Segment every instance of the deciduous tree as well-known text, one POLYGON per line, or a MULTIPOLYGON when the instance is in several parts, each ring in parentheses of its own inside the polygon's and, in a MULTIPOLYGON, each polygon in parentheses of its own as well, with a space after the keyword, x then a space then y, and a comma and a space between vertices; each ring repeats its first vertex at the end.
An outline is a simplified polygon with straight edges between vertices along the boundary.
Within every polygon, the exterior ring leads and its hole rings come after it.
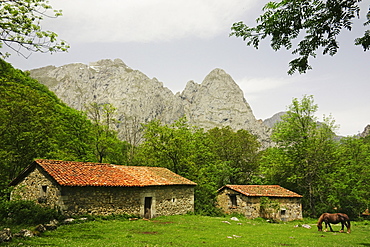
POLYGON ((188 176, 192 169, 194 169, 195 162, 195 158, 197 155, 196 147, 202 143, 202 139, 203 131, 197 128, 188 125, 186 118, 181 118, 173 124, 169 125, 162 124, 159 120, 152 121, 144 125, 144 141, 141 147, 141 155, 145 156, 145 161, 143 158, 142 162, 147 162, 153 164, 158 164, 159 166, 163 166, 183 176, 188 176))
POLYGON ((139 144, 143 141, 143 128, 138 116, 129 116, 125 115, 120 122, 119 128, 121 129, 122 136, 119 137, 124 140, 128 144, 124 147, 126 148, 127 160, 127 164, 133 164, 139 144))
MULTIPOLYGON (((41 21, 46 17, 57 17, 62 15, 61 11, 53 10, 51 6, 46 0, 0 0, 0 48, 7 46, 16 53, 26 57, 33 52, 40 52, 44 53, 48 52, 52 53, 60 51, 67 51, 69 45, 63 40, 59 41, 57 33, 46 30, 42 30, 41 25, 41 21)), ((9 53, 0 51, 0 56, 5 57, 9 56, 9 53)))
POLYGON ((328 200, 328 204, 339 209, 341 211, 346 213, 352 217, 356 217, 366 209, 370 204, 370 193, 368 185, 370 180, 370 144, 366 142, 365 138, 359 138, 355 136, 351 137, 342 138, 338 151, 338 160, 336 163, 336 172, 329 177, 331 188, 328 200))
POLYGON ((253 178, 257 173, 259 166, 258 164, 259 160, 259 150, 260 144, 255 136, 251 134, 247 131, 242 129, 235 132, 229 127, 215 128, 208 131, 207 134, 211 142, 212 151, 219 162, 224 164, 224 178, 221 185, 228 184, 250 184, 253 180, 253 178))
POLYGON ((327 186, 325 178, 330 174, 335 171, 334 166, 336 159, 336 143, 334 140, 335 134, 334 132, 335 128, 334 121, 330 118, 324 118, 324 121, 319 123, 314 115, 318 108, 313 100, 313 96, 304 96, 301 101, 295 98, 287 111, 286 115, 282 116, 282 121, 278 123, 273 129, 272 140, 276 143, 276 147, 267 150, 264 157, 265 171, 266 178, 273 183, 277 183, 290 189, 304 196, 303 201, 304 208, 308 214, 315 216, 318 209, 323 206, 321 198, 325 193, 327 186))
POLYGON ((0 188, 7 185, 9 181, 17 175, 36 158, 66 159, 75 160, 91 161, 93 150, 91 144, 91 122, 79 112, 70 108, 60 101, 53 92, 49 91, 47 87, 30 78, 27 73, 14 69, 11 65, 0 59, 0 184, 0 188))
POLYGON ((101 163, 108 158, 109 155, 114 155, 116 146, 119 142, 116 131, 114 128, 115 124, 117 124, 117 120, 114 115, 116 110, 111 104, 101 104, 94 102, 86 107, 88 117, 92 120, 93 124, 93 140, 97 162, 101 163))
MULTIPOLYGON (((316 57, 318 50, 322 49, 323 54, 335 55, 339 48, 338 36, 343 29, 351 30, 353 25, 352 20, 360 15, 360 10, 359 4, 362 0, 350 0, 346 1, 338 0, 329 0, 325 1, 321 0, 283 0, 268 2, 263 9, 264 13, 256 19, 257 25, 253 27, 248 26, 241 21, 233 24, 231 35, 243 38, 247 45, 251 45, 258 49, 261 40, 271 37, 271 47, 275 50, 279 50, 282 48, 293 49, 292 54, 297 54, 298 57, 289 62, 290 68, 287 74, 292 74, 296 72, 303 73, 310 69, 309 60, 310 57, 316 57), (301 41, 293 48, 296 39, 301 41)), ((360 45, 366 52, 370 47, 370 30, 366 30, 363 36, 355 39, 355 45, 360 45)), ((369 25, 370 21, 370 11, 366 15, 367 20, 364 25, 369 25)))
POLYGON ((165 167, 197 183, 195 190, 195 209, 197 213, 211 215, 215 215, 218 211, 215 206, 217 189, 219 188, 224 169, 224 163, 217 162, 217 158, 211 150, 210 142, 203 130, 189 125, 185 117, 178 119, 174 124, 166 125, 157 120, 144 125, 144 141, 139 147, 137 161, 140 165, 159 166, 165 167))

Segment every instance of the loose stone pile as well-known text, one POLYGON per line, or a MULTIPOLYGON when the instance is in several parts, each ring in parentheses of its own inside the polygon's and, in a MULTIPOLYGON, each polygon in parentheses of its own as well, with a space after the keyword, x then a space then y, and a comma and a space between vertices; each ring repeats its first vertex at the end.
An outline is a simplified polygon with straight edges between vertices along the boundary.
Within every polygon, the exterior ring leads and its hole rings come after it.
MULTIPOLYGON (((53 220, 46 224, 40 224, 36 226, 33 230, 25 229, 23 229, 16 233, 12 233, 10 228, 4 228, 4 229, 0 231, 0 243, 13 241, 11 240, 14 238, 29 238, 37 236, 46 231, 56 230, 59 226, 59 222, 57 220, 53 220)), ((75 219, 67 219, 63 221, 63 224, 67 224, 72 222, 75 219)))

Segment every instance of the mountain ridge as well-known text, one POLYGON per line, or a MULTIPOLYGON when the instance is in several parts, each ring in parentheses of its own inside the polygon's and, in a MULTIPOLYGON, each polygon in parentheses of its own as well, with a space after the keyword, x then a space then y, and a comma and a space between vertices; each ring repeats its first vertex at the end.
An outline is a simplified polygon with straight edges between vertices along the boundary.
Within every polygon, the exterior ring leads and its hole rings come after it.
MULTIPOLYGON (((111 103, 117 110, 117 116, 120 121, 132 117, 143 123, 158 119, 167 124, 172 123, 181 117, 185 115, 189 123, 205 129, 228 126, 235 130, 245 129, 256 135, 264 147, 270 146, 270 129, 254 116, 252 109, 244 97, 243 92, 230 75, 223 70, 218 68, 211 71, 200 84, 191 81, 187 82, 185 89, 181 92, 174 93, 155 78, 151 79, 138 70, 133 70, 120 59, 111 60, 105 59, 87 64, 80 63, 69 64, 58 67, 48 66, 36 69, 30 71, 30 75, 46 86, 68 105, 78 110, 85 110, 85 105, 93 102, 100 103, 111 103)), ((124 140, 124 134, 118 125, 119 134, 124 140)))
MULTIPOLYGON (((146 123, 157 118, 165 124, 170 124, 182 116, 186 116, 190 124, 206 129, 228 126, 235 130, 245 129, 256 135, 261 142, 263 147, 271 146, 270 134, 273 126, 285 112, 280 112, 262 121, 256 119, 250 106, 246 100, 243 92, 230 75, 220 68, 213 69, 200 84, 191 80, 187 82, 183 91, 174 93, 155 77, 150 78, 140 71, 132 69, 120 59, 102 59, 88 64, 74 63, 56 67, 52 65, 36 69, 30 70, 30 76, 38 80, 52 91, 64 102, 71 107, 80 110, 86 110, 85 105, 93 102, 100 103, 110 103, 117 108, 117 117, 120 121, 132 118, 142 123, 146 123)), ((128 132, 120 130, 126 121, 117 128, 120 139, 125 139, 123 132, 128 132)), ((369 134, 368 125, 362 134, 363 137, 369 134)))

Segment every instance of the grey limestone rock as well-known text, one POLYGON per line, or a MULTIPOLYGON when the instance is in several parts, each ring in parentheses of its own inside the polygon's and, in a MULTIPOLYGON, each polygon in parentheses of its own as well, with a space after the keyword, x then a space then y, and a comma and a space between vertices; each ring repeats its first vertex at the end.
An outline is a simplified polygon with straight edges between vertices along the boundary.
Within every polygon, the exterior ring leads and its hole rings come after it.
POLYGON ((280 112, 273 115, 273 116, 269 118, 264 120, 263 122, 267 127, 272 128, 273 128, 275 124, 281 121, 281 116, 285 115, 287 113, 285 112, 280 112))
POLYGON ((122 123, 117 125, 119 136, 124 140, 127 132, 125 128, 128 119, 133 119, 137 122, 144 123, 157 119, 167 124, 172 123, 181 117, 185 115, 190 124, 198 126, 207 130, 216 127, 230 126, 233 130, 245 129, 256 135, 264 147, 269 146, 270 141, 269 137, 270 129, 254 117, 252 110, 245 99, 242 91, 232 78, 223 69, 216 69, 210 72, 200 85, 190 80, 182 92, 175 94, 155 78, 150 79, 140 71, 132 69, 119 59, 112 60, 105 59, 87 65, 78 63, 65 65, 60 67, 49 66, 29 71, 30 75, 41 83, 47 86, 64 102, 71 107, 80 110, 85 110, 86 105, 90 103, 111 103, 117 110, 117 118, 122 123))
POLYGON ((362 138, 369 136, 370 134, 370 124, 368 124, 364 129, 364 130, 360 135, 360 137, 364 137, 362 138))
POLYGON ((184 90, 180 95, 185 112, 189 122, 202 128, 207 129, 218 127, 230 126, 233 130, 245 129, 256 135, 261 142, 265 145, 267 145, 269 141, 269 129, 260 121, 256 119, 249 104, 247 102, 244 97, 244 93, 231 77, 231 76, 221 69, 213 69, 206 77, 201 84, 197 84, 192 81, 188 82, 184 90))
POLYGON ((19 231, 20 232, 13 235, 16 237, 21 238, 25 238, 34 237, 34 233, 30 230, 26 229, 23 229, 19 231))
POLYGON ((0 243, 4 242, 8 242, 12 240, 13 236, 11 232, 11 229, 9 228, 5 228, 1 231, 0 232, 0 243))

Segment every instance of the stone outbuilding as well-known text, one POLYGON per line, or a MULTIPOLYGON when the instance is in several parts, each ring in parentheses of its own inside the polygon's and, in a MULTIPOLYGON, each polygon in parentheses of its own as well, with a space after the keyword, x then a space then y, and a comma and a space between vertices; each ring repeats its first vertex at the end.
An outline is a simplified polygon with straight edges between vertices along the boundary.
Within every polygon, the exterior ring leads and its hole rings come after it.
POLYGON ((46 206, 59 209, 66 215, 91 214, 99 215, 120 214, 126 214, 149 218, 160 216, 183 214, 194 211, 194 191, 195 183, 165 168, 159 167, 125 166, 109 164, 37 159, 9 184, 14 187, 11 196, 11 200, 17 199, 32 200, 46 206))
POLYGON ((272 218, 276 220, 288 221, 302 219, 302 207, 301 200, 302 196, 296 193, 286 189, 278 185, 226 185, 218 190, 217 202, 219 207, 226 213, 230 214, 232 213, 236 213, 244 215, 248 218, 255 218, 259 217, 268 218, 272 218))

